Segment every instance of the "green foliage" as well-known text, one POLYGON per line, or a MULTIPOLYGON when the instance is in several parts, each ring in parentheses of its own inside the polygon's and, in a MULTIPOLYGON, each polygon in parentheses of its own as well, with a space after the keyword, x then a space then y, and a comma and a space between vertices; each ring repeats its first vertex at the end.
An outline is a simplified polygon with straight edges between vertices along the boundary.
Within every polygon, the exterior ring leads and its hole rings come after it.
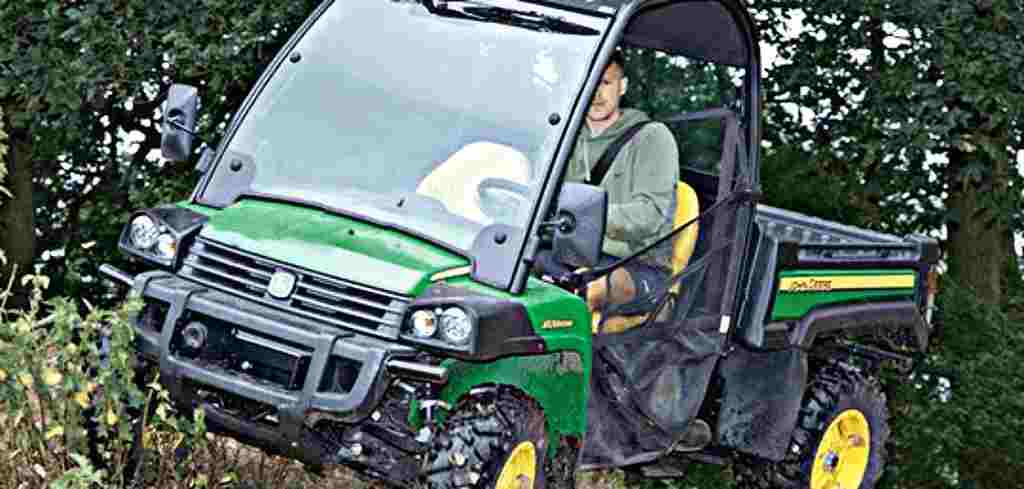
POLYGON ((274 458, 231 440, 206 434, 203 412, 183 413, 173 409, 167 392, 154 377, 146 385, 138 379, 133 345, 134 332, 129 323, 139 304, 135 300, 113 311, 91 310, 82 317, 78 306, 65 298, 43 302, 43 292, 50 282, 45 276, 29 276, 24 285, 32 287, 32 300, 27 311, 4 310, 4 301, 15 284, 9 283, 0 298, 0 452, 0 488, 108 489, 132 487, 174 488, 233 487, 286 488, 367 487, 348 472, 334 473, 331 478, 317 478, 292 461, 274 458), (144 443, 143 464, 134 464, 130 458, 135 438, 132 430, 141 422, 144 443), (95 427, 96 452, 91 452, 86 431, 89 422, 95 427), (109 340, 109 356, 99 347, 101 335, 109 340), (142 482, 133 487, 132 478, 142 482))
POLYGON ((202 413, 180 418, 171 410, 167 394, 155 381, 141 390, 135 379, 134 331, 129 324, 129 316, 139 308, 134 301, 116 311, 91 311, 83 317, 72 302, 63 299, 43 303, 43 292, 49 284, 48 277, 29 275, 23 281, 22 286, 32 286, 32 299, 28 311, 8 312, 0 301, 0 446, 7 455, 0 458, 0 479, 9 487, 40 487, 52 483, 54 488, 127 487, 135 476, 132 461, 135 425, 141 422, 143 437, 155 454, 151 459, 162 479, 196 480, 187 470, 193 462, 190 458, 174 464, 173 449, 179 446, 201 447, 206 440, 202 413), (94 424, 95 455, 99 460, 89 460, 90 446, 87 426, 94 424), (109 355, 101 351, 101 336, 109 341, 109 355), (153 412, 152 416, 141 418, 143 412, 153 412), (52 312, 44 318, 40 317, 46 309, 52 312), (102 468, 93 465, 100 460, 102 468))
POLYGON ((940 300, 941 316, 937 321, 942 337, 916 375, 913 383, 889 383, 894 386, 893 405, 894 459, 886 474, 884 487, 900 488, 941 487, 1020 487, 1024 464, 1018 455, 1024 452, 1024 419, 1018 414, 1024 411, 1024 377, 1019 375, 1019 367, 1024 361, 1024 332, 1020 316, 1009 315, 995 307, 980 303, 968 290, 946 281, 940 300))
POLYGON ((37 255, 58 250, 43 263, 43 271, 55 279, 50 293, 89 297, 94 303, 103 303, 102 291, 92 285, 99 262, 113 262, 126 266, 116 254, 116 238, 129 213, 139 205, 185 199, 196 178, 189 162, 175 164, 161 161, 154 155, 160 145, 160 105, 171 83, 189 83, 198 86, 204 99, 198 131, 212 143, 225 131, 227 122, 272 56, 319 2, 311 0, 293 2, 217 0, 189 0, 156 8, 145 0, 64 2, 55 0, 28 0, 16 2, 0 2, 0 30, 14 35, 0 44, 0 97, 13 128, 32 142, 30 159, 35 177, 38 226, 37 255))
MULTIPOLYGON (((766 102, 768 154, 799 146, 810 159, 790 160, 793 164, 808 163, 823 169, 848 196, 850 204, 875 216, 876 226, 894 230, 928 230, 942 228, 948 219, 945 197, 963 183, 995 177, 1016 180, 1018 196, 1020 176, 1006 171, 1012 148, 1024 148, 1020 128, 1024 105, 1024 80, 1018 67, 1024 63, 1024 39, 1021 28, 1024 15, 1019 5, 1009 1, 965 2, 934 0, 896 4, 884 1, 825 0, 793 8, 789 1, 760 0, 754 3, 765 28, 765 40, 778 47, 779 63, 768 73, 766 102), (787 26, 799 26, 799 32, 786 32, 787 26)), ((983 204, 998 210, 1001 217, 1020 213, 1020 198, 1007 198, 1007 187, 995 185, 983 204)))

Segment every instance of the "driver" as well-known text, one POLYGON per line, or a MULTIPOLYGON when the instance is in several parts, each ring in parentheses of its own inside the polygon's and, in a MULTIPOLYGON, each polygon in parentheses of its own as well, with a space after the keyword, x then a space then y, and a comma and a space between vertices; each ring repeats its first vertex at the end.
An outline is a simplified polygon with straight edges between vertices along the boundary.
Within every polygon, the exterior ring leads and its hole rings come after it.
MULTIPOLYGON (((628 80, 625 75, 622 51, 616 51, 612 56, 592 100, 569 162, 566 181, 585 182, 600 186, 608 192, 609 205, 601 266, 606 265, 634 253, 672 230, 672 220, 675 209, 675 187, 679 177, 679 152, 673 135, 663 123, 651 122, 647 114, 639 110, 621 107, 622 98, 627 92, 628 80), (636 125, 642 125, 623 145, 602 177, 593 174, 605 151, 636 125)), ((666 246, 616 269, 609 277, 596 280, 587 286, 587 301, 592 311, 600 311, 607 305, 615 305, 618 314, 628 315, 646 313, 653 310, 670 277, 671 263, 671 247, 666 246)), ((547 273, 563 274, 569 272, 566 266, 556 262, 550 254, 538 256, 542 270, 547 273)))

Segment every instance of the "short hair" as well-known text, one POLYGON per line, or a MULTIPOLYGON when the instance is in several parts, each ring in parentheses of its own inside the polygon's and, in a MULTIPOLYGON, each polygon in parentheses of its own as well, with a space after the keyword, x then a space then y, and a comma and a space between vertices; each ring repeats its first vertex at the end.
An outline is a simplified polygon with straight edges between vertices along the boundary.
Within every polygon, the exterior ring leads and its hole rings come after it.
POLYGON ((617 64, 624 73, 625 71, 625 58, 623 53, 620 49, 616 49, 612 54, 609 61, 609 65, 617 64))

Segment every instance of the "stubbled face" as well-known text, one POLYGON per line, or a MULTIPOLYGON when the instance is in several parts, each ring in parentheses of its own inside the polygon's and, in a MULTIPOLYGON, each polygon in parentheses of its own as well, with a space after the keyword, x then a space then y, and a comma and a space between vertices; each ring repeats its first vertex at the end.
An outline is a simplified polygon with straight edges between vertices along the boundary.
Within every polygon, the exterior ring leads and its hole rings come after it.
POLYGON ((608 120, 618 113, 620 106, 620 101, 624 91, 624 73, 622 69, 619 65, 612 63, 605 71, 590 105, 587 115, 588 120, 592 122, 600 122, 608 120))

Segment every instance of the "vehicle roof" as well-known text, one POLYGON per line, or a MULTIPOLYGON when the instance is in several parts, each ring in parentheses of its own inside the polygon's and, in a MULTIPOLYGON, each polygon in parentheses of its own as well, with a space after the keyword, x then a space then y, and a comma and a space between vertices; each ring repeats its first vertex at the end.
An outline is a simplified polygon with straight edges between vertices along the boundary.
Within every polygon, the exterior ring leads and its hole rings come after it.
POLYGON ((712 62, 744 67, 749 64, 751 55, 757 57, 756 38, 753 21, 744 3, 740 0, 679 0, 675 1, 655 0, 538 0, 538 3, 549 3, 576 9, 609 14, 633 3, 641 3, 640 10, 631 21, 625 32, 624 41, 627 45, 652 48, 671 53, 712 62), (645 16, 644 11, 651 12, 656 10, 657 14, 645 16))

